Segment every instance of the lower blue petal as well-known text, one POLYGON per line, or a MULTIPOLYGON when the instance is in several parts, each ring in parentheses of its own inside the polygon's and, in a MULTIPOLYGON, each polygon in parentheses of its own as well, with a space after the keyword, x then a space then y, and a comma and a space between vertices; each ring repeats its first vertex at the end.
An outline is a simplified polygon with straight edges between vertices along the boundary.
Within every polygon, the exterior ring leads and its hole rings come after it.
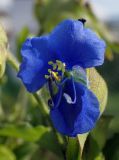
POLYGON ((64 89, 63 87, 63 92, 61 101, 58 107, 55 107, 55 106, 51 109, 50 114, 52 121, 55 127, 59 132, 63 134, 71 137, 75 137, 78 134, 82 134, 88 132, 92 129, 93 129, 99 117, 100 112, 99 109, 99 103, 95 95, 86 87, 80 83, 76 82, 75 81, 76 95, 76 103, 74 104, 68 103, 66 99, 63 95, 65 93, 71 97, 72 98, 74 97, 73 93, 72 82, 73 81, 69 80, 65 83, 64 89))

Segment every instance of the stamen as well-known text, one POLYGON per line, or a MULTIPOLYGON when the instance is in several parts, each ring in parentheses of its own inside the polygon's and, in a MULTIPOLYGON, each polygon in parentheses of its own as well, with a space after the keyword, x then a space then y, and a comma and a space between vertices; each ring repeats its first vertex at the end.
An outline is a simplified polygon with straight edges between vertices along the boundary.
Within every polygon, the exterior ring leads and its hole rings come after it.
POLYGON ((56 81, 61 81, 64 75, 66 65, 65 67, 65 63, 60 62, 62 61, 56 60, 55 64, 53 61, 49 61, 48 64, 52 66, 52 69, 48 69, 48 71, 49 75, 45 75, 46 80, 47 79, 51 77, 52 79, 56 79, 56 81), (62 73, 62 75, 60 75, 59 71, 63 72, 62 73))
POLYGON ((61 80, 59 76, 58 77, 58 72, 51 71, 51 76, 52 76, 58 81, 60 81, 61 80))
POLYGON ((53 90, 51 79, 48 80, 48 85, 51 98, 48 102, 49 106, 53 107, 54 105, 56 109, 59 105, 61 100, 62 94, 62 87, 60 86, 59 88, 55 102, 54 102, 53 97, 54 99, 53 90), (56 101, 58 103, 55 104, 56 101))
POLYGON ((57 95, 56 100, 57 104, 56 102, 55 108, 58 108, 60 104, 62 96, 63 89, 61 88, 63 87, 59 87, 59 91, 57 95))
POLYGON ((48 81, 48 86, 51 98, 53 98, 53 90, 51 78, 49 78, 48 81))
POLYGON ((70 78, 66 77, 68 78, 62 79, 64 80, 59 83, 58 84, 56 80, 55 83, 58 87, 65 85, 63 84, 70 78))

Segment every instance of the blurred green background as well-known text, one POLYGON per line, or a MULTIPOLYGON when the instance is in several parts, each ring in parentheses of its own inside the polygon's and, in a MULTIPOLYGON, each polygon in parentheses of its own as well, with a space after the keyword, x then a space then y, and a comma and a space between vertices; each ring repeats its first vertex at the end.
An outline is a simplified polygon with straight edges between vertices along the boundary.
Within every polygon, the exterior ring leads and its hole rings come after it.
MULTIPOLYGON (((105 40, 107 44, 105 62, 102 66, 97 68, 97 69, 106 81, 109 91, 107 107, 102 117, 93 131, 89 135, 86 141, 83 154, 83 160, 119 160, 119 7, 118 9, 119 4, 118 0, 102 0, 98 1, 92 0, 46 0, 0 0, 0 22, 4 27, 8 37, 9 47, 10 51, 14 54, 19 61, 21 61, 20 50, 22 44, 26 38, 28 36, 45 34, 49 32, 62 20, 68 18, 72 18, 76 19, 83 18, 87 19, 86 26, 96 31, 99 36, 105 40)), ((10 64, 7 64, 4 76, 0 80, 0 160, 58 160, 62 158, 57 141, 50 129, 42 126, 48 126, 40 111, 39 107, 33 96, 26 92, 24 87, 16 75, 16 71, 12 68, 10 64)), ((42 93, 47 94, 43 91, 42 93)))

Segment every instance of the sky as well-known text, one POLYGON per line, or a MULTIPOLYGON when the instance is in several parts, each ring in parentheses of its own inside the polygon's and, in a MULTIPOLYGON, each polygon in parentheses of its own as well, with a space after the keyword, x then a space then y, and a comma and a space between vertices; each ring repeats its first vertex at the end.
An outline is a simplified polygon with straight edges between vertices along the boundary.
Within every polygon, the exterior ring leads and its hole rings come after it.
POLYGON ((0 10, 9 10, 9 9, 12 5, 14 1, 15 0, 0 0, 0 10))
POLYGON ((92 5, 95 12, 100 19, 104 19, 105 20, 115 18, 115 19, 119 19, 119 0, 86 0, 90 2, 91 2, 92 5))

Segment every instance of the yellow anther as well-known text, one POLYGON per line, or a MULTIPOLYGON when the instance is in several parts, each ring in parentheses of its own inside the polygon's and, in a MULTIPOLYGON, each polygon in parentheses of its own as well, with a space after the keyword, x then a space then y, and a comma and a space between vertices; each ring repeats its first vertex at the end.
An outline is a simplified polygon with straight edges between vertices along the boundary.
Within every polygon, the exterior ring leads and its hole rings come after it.
POLYGON ((53 77, 56 79, 54 80, 61 81, 61 77, 58 72, 55 71, 61 71, 63 73, 62 76, 65 72, 65 63, 60 62, 62 61, 56 60, 55 64, 53 61, 49 61, 48 64, 52 66, 50 67, 53 69, 48 69, 48 71, 49 75, 45 75, 45 78, 48 79, 49 77, 53 77))
POLYGON ((55 72, 51 71, 51 73, 56 80, 59 81, 61 80, 59 76, 58 77, 58 72, 55 72))

